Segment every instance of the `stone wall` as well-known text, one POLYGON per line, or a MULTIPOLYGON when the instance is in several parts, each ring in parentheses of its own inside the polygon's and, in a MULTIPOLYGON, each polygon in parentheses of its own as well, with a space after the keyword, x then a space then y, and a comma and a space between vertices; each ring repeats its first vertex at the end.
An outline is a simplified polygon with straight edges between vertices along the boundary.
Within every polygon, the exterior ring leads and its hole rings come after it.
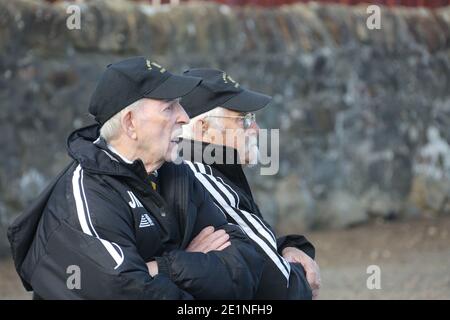
POLYGON ((249 173, 263 213, 281 232, 298 232, 319 227, 343 227, 363 222, 373 217, 392 219, 398 217, 445 214, 450 213, 450 7, 431 11, 423 9, 382 9, 382 30, 367 30, 366 25, 367 14, 364 6, 351 7, 313 4, 286 6, 275 9, 230 7, 213 4, 189 4, 155 10, 149 6, 118 1, 91 1, 81 4, 81 30, 67 30, 67 3, 48 4, 29 0, 0 0, 0 208, 0 252, 6 250, 5 225, 29 203, 68 160, 65 151, 65 140, 70 131, 92 122, 87 115, 87 105, 99 74, 108 63, 128 56, 145 55, 173 71, 180 72, 189 67, 209 66, 224 69, 242 84, 275 96, 271 105, 257 116, 262 127, 280 128, 281 156, 280 170, 277 176, 259 176, 253 168, 249 173))

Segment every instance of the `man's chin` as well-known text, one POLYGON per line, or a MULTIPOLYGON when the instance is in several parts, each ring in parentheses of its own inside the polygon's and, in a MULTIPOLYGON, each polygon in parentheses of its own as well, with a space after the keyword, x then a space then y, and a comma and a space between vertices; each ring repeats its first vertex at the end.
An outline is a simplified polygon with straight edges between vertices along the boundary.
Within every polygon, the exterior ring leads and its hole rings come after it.
POLYGON ((251 168, 257 165, 259 161, 260 155, 258 147, 252 147, 249 152, 247 152, 244 160, 243 163, 246 167, 251 168))

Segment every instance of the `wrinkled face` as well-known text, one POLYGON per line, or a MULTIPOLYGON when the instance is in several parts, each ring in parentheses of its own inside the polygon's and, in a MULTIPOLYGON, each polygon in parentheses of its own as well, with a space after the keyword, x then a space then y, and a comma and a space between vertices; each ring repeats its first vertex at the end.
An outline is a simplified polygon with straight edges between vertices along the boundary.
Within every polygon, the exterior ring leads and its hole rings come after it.
POLYGON ((245 116, 245 113, 243 113, 227 109, 223 109, 223 114, 219 117, 214 117, 213 121, 206 119, 210 123, 206 135, 209 142, 220 145, 223 145, 238 150, 241 164, 252 165, 257 163, 259 157, 259 153, 257 137, 259 130, 259 125, 254 121, 249 128, 244 129, 244 119, 235 117, 245 116))
POLYGON ((176 154, 182 131, 181 126, 189 122, 189 117, 179 103, 179 99, 167 101, 150 99, 143 99, 142 103, 138 111, 135 115, 136 119, 136 130, 139 154, 144 162, 161 163, 168 161, 172 161, 172 155, 176 154))

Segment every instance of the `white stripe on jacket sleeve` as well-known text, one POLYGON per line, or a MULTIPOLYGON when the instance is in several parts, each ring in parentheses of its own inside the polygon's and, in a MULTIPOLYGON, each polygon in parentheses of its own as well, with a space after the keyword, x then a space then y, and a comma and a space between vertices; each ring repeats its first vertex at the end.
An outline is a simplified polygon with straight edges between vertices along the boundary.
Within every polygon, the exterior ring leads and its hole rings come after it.
POLYGON ((208 165, 206 166, 201 163, 196 163, 193 165, 198 167, 201 173, 208 176, 213 183, 226 195, 229 201, 228 205, 229 204, 236 209, 238 214, 241 213, 254 228, 257 229, 258 233, 262 238, 266 239, 268 243, 272 246, 280 261, 285 265, 286 269, 290 273, 290 266, 289 262, 285 260, 282 256, 278 254, 276 238, 275 236, 256 215, 247 211, 243 210, 239 208, 239 196, 236 191, 221 178, 216 176, 212 175, 212 168, 208 165), (208 168, 211 173, 208 175, 206 168, 208 168), (229 202, 233 200, 236 202, 229 202), (234 196, 231 195, 233 192, 234 196), (228 191, 228 194, 225 192, 228 191))
POLYGON ((209 192, 221 208, 221 211, 226 212, 229 216, 233 218, 249 237, 251 239, 256 242, 280 270, 287 280, 287 285, 289 285, 290 267, 289 263, 284 264, 285 260, 278 253, 276 247, 270 246, 257 235, 247 224, 242 218, 239 213, 240 209, 232 207, 230 204, 236 204, 236 201, 229 191, 222 185, 216 180, 215 182, 217 187, 219 187, 228 199, 226 200, 220 195, 206 178, 206 171, 199 166, 199 170, 197 170, 193 163, 189 161, 185 161, 197 178, 209 192))
POLYGON ((97 238, 103 245, 116 263, 115 270, 123 263, 124 259, 124 255, 122 249, 116 243, 110 242, 104 239, 100 238, 93 225, 91 219, 91 215, 89 211, 89 208, 84 189, 83 180, 83 170, 79 164, 74 172, 72 179, 73 194, 75 201, 77 213, 81 228, 84 233, 97 238))

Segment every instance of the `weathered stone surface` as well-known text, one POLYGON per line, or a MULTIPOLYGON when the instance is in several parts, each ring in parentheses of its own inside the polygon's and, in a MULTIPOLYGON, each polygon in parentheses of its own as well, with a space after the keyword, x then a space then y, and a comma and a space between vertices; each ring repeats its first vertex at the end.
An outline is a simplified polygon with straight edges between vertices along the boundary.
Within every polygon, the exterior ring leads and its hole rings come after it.
POLYGON ((288 234, 305 231, 311 228, 315 222, 317 213, 316 202, 311 193, 305 185, 301 183, 301 180, 298 176, 292 175, 287 177, 280 182, 276 184, 274 197, 268 199, 278 204, 277 212, 283 212, 283 218, 279 220, 278 227, 288 234))
POLYGON ((314 3, 285 6, 272 10, 261 8, 236 8, 208 3, 196 3, 156 9, 144 4, 129 3, 125 1, 88 1, 79 3, 81 11, 81 30, 66 29, 67 6, 74 3, 60 2, 54 5, 30 0, 0 0, 0 166, 0 252, 7 252, 3 232, 10 219, 21 212, 67 161, 64 138, 74 129, 90 123, 87 110, 90 95, 103 68, 112 61, 135 55, 146 55, 173 71, 180 72, 189 67, 217 67, 225 70, 243 85, 275 96, 271 105, 258 115, 261 127, 280 128, 280 172, 274 176, 259 176, 256 169, 249 171, 262 212, 281 232, 296 232, 310 228, 342 227, 363 222, 372 217, 389 218, 407 216, 446 214, 449 210, 450 168, 448 164, 450 133, 450 8, 435 10, 400 8, 382 8, 382 30, 367 30, 365 6, 349 7, 319 5, 314 3))

